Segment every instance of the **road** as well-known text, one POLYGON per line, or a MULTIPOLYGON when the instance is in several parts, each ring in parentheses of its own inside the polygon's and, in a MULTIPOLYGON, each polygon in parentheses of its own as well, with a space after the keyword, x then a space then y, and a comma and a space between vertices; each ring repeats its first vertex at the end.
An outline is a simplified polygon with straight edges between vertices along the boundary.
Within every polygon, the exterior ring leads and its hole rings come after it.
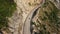
POLYGON ((30 24, 33 17, 32 17, 35 12, 36 14, 37 9, 41 6, 39 4, 39 6, 32 10, 31 12, 27 17, 25 21, 25 23, 23 27, 23 34, 31 34, 30 29, 31 24, 30 26, 30 24))
MULTIPOLYGON (((41 6, 43 4, 41 4, 39 5, 32 10, 28 15, 24 23, 23 30, 23 34, 31 34, 31 28, 30 30, 31 25, 31 21, 33 17, 34 17, 37 12, 37 11, 41 6)), ((44 3, 44 2, 43 1, 43 3, 44 3)))

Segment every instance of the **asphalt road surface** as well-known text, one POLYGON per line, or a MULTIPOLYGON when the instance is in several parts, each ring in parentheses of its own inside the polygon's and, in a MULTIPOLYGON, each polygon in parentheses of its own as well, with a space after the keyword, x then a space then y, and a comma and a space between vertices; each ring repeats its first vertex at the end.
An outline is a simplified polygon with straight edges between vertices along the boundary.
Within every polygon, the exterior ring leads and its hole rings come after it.
POLYGON ((32 10, 31 12, 27 17, 25 21, 25 23, 23 27, 23 34, 31 34, 30 30, 30 26, 32 25, 30 25, 32 18, 33 14, 35 13, 40 6, 40 5, 34 9, 33 8, 33 12, 32 10))
POLYGON ((31 34, 31 28, 30 30, 31 25, 31 21, 34 16, 34 15, 41 6, 42 5, 39 5, 33 9, 28 15, 24 23, 23 30, 23 34, 31 34))

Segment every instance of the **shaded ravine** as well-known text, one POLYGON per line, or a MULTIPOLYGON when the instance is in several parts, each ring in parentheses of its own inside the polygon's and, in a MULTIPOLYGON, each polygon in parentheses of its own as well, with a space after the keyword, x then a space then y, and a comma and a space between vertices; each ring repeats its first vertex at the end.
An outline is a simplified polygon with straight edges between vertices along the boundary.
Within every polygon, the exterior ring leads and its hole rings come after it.
POLYGON ((35 16, 37 14, 38 10, 40 7, 38 7, 34 12, 31 18, 30 25, 30 30, 31 34, 33 33, 33 31, 32 28, 33 30, 32 24, 32 20, 35 16))

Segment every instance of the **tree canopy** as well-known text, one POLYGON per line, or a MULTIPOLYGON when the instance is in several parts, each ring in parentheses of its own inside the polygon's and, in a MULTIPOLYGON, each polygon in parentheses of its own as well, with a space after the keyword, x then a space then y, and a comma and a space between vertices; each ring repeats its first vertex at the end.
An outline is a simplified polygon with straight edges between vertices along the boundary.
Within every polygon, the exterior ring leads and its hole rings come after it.
POLYGON ((16 9, 16 2, 15 4, 14 0, 0 0, 0 29, 7 26, 8 24, 8 19, 5 17, 11 17, 13 13, 16 9))

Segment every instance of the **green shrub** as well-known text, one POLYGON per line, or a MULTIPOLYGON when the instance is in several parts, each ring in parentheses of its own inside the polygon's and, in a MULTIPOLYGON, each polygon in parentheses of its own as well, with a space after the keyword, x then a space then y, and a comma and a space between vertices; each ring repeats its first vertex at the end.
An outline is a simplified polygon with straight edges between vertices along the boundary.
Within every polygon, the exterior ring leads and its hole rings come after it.
POLYGON ((16 9, 16 2, 15 4, 14 0, 0 0, 0 29, 4 27, 8 26, 8 19, 5 17, 11 17, 13 13, 16 9))

